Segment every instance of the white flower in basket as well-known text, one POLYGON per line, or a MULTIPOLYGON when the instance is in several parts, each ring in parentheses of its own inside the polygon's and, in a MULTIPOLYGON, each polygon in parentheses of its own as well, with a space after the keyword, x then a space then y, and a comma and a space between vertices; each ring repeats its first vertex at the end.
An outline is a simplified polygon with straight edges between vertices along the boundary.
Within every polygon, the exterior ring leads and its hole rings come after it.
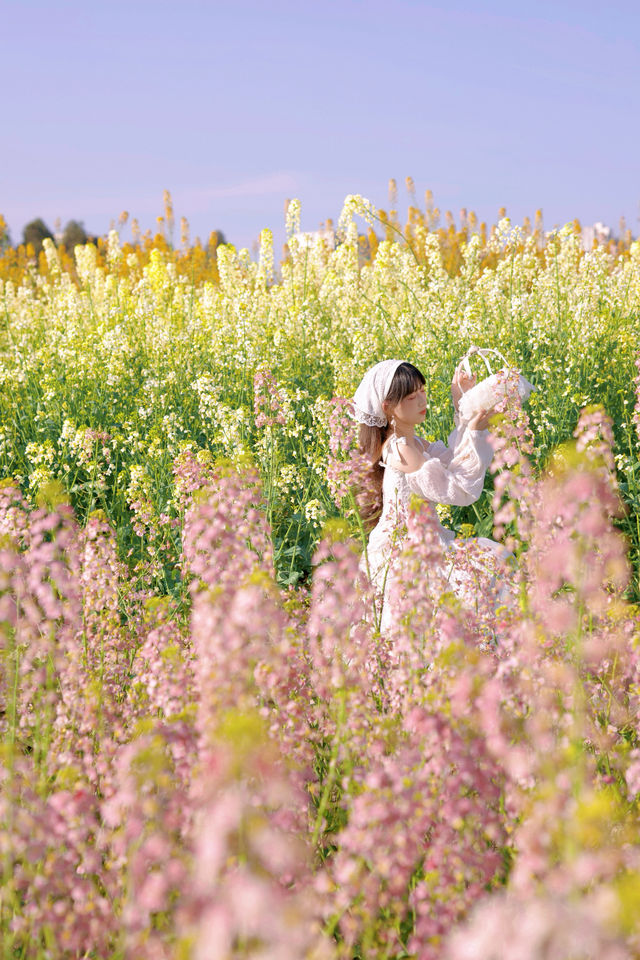
POLYGON ((462 395, 459 401, 458 407, 460 419, 463 423, 470 421, 475 414, 483 410, 488 410, 505 398, 509 392, 509 384, 514 382, 514 372, 518 373, 517 389, 522 402, 526 401, 532 391, 536 389, 525 377, 508 364, 503 355, 497 349, 483 349, 473 345, 463 357, 458 365, 462 365, 468 376, 472 376, 469 358, 475 355, 479 355, 487 367, 488 376, 462 395), (489 354, 495 354, 501 359, 504 366, 494 374, 487 356, 489 354))

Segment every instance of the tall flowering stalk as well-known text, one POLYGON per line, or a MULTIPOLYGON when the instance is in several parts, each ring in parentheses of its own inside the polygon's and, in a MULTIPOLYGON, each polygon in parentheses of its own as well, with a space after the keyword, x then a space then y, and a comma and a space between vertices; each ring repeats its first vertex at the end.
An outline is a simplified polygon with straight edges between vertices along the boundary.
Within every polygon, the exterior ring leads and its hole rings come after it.
POLYGON ((497 376, 503 378, 505 395, 495 408, 496 413, 489 438, 494 450, 494 458, 490 468, 494 478, 493 508, 494 512, 494 535, 501 541, 509 529, 509 534, 505 542, 509 549, 514 549, 518 543, 526 542, 531 531, 531 499, 533 488, 532 467, 529 459, 533 451, 533 436, 529 423, 529 418, 521 403, 517 388, 519 372, 513 368, 504 373, 500 371, 497 376))
POLYGON ((635 359, 635 364, 638 370, 638 376, 634 379, 635 395, 635 401, 632 418, 634 424, 640 441, 640 356, 635 359))
MULTIPOLYGON (((0 812, 3 834, 2 945, 6 953, 30 944, 39 949, 58 936, 62 952, 78 955, 89 949, 106 950, 113 936, 110 877, 101 873, 102 858, 108 854, 108 844, 100 834, 99 801, 94 789, 100 772, 106 772, 96 760, 101 747, 86 717, 97 714, 89 698, 89 684, 99 684, 99 674, 87 657, 84 640, 93 630, 83 616, 81 536, 65 503, 30 510, 15 490, 5 489, 0 503, 1 523, 5 531, 0 592, 3 675, 6 681, 3 706, 4 772, 0 793, 0 812)), ((93 574, 105 572, 101 561, 97 562, 93 574)))
POLYGON ((305 625, 308 680, 312 700, 307 714, 309 727, 307 737, 313 745, 315 754, 313 763, 316 775, 309 786, 316 804, 312 825, 313 841, 318 844, 320 857, 324 860, 333 841, 332 835, 344 816, 340 793, 348 791, 351 777, 368 751, 374 749, 371 738, 375 738, 375 717, 370 716, 376 683, 376 648, 371 623, 364 617, 371 600, 359 568, 359 552, 352 541, 333 541, 325 537, 314 556, 315 570, 308 617, 305 625))
POLYGON ((272 427, 277 424, 283 425, 287 422, 283 410, 283 397, 277 386, 275 379, 271 371, 266 368, 259 368, 254 375, 254 405, 255 423, 257 428, 272 427))
POLYGON ((195 832, 193 872, 181 919, 187 942, 192 944, 194 958, 226 960, 230 955, 247 958, 271 956, 294 960, 328 960, 335 955, 329 940, 322 935, 317 901, 311 882, 309 850, 292 809, 306 801, 287 775, 286 764, 255 711, 228 711, 218 732, 220 738, 208 764, 200 771, 200 792, 195 832))
MULTIPOLYGON (((446 587, 442 551, 436 532, 436 519, 423 501, 409 511, 410 538, 398 558, 398 582, 394 586, 394 627, 390 641, 357 635, 357 648, 349 643, 355 632, 343 623, 349 603, 346 595, 332 599, 338 606, 330 623, 339 625, 351 678, 344 689, 347 674, 322 672, 346 708, 330 726, 335 732, 327 773, 340 769, 343 794, 340 808, 347 821, 340 832, 327 837, 338 849, 327 865, 333 885, 331 926, 338 934, 348 957, 355 946, 366 955, 399 956, 405 950, 436 958, 441 939, 499 873, 502 862, 497 847, 504 834, 500 814, 500 770, 483 745, 483 727, 468 718, 471 679, 462 684, 459 671, 466 658, 470 672, 481 653, 480 640, 463 627, 462 614, 442 603, 442 590, 446 587), (375 663, 376 682, 367 682, 367 663, 375 663)), ((350 609, 357 614, 354 593, 350 609)), ((318 610, 332 609, 323 603, 318 610)))
POLYGON ((200 768, 192 783, 192 802, 196 808, 193 885, 184 907, 195 938, 195 956, 227 956, 233 948, 239 956, 259 956, 267 949, 282 957, 330 957, 329 943, 321 936, 318 908, 310 889, 308 837, 309 801, 304 786, 312 758, 305 746, 308 697, 301 650, 275 591, 268 535, 256 472, 228 472, 193 506, 187 517, 185 552, 193 578, 192 634, 194 643, 200 768))
POLYGON ((335 503, 354 522, 364 546, 366 538, 361 516, 368 514, 377 507, 379 494, 375 485, 371 463, 367 455, 360 452, 358 426, 353 417, 351 401, 345 398, 333 397, 328 418, 329 448, 330 454, 327 466, 327 479, 330 492, 335 503))
POLYGON ((487 742, 509 775, 508 802, 518 819, 513 841, 518 852, 505 893, 480 905, 468 925, 452 937, 445 956, 454 960, 482 953, 497 960, 518 954, 530 958, 601 955, 622 957, 637 950, 637 929, 625 919, 628 900, 638 883, 637 810, 626 802, 627 776, 638 730, 633 677, 637 675, 637 612, 623 600, 629 576, 625 544, 610 522, 620 509, 611 451, 611 422, 599 409, 583 410, 576 431, 576 446, 560 452, 536 487, 531 518, 531 543, 524 561, 530 600, 527 615, 508 629, 500 671, 482 699, 494 717, 495 734, 487 742), (498 927, 502 930, 499 944, 486 940, 498 927))

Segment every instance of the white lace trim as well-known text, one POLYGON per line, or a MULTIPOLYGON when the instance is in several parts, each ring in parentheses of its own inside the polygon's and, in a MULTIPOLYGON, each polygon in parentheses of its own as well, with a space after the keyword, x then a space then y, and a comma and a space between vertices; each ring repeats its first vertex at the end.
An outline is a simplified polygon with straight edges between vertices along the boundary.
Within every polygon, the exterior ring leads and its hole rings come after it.
POLYGON ((371 426, 383 427, 387 425, 387 421, 386 417, 381 417, 374 414, 367 413, 355 404, 353 404, 354 417, 356 421, 371 426))

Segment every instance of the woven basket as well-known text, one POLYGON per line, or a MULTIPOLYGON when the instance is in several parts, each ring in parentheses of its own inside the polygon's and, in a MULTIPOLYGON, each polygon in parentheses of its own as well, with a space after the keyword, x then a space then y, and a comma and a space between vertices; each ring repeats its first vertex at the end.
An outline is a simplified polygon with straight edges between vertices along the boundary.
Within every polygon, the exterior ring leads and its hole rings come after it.
MULTIPOLYGON (((489 348, 485 349, 473 345, 461 359, 458 366, 462 365, 469 376, 472 376, 469 358, 477 354, 483 361, 487 369, 488 376, 462 395, 459 401, 458 408, 460 419, 463 423, 469 421, 480 411, 490 409, 507 395, 508 391, 507 375, 514 370, 498 350, 489 348), (496 355, 503 362, 503 367, 494 374, 488 358, 491 354, 496 355)), ((518 380, 517 389, 522 402, 526 401, 532 391, 536 389, 518 370, 518 380)))

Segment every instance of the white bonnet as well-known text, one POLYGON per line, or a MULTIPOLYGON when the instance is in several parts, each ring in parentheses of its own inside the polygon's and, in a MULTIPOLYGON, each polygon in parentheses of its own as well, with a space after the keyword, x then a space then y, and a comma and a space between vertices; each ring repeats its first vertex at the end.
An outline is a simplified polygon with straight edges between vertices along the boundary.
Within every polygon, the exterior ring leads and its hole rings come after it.
POLYGON ((353 397, 354 416, 357 421, 368 425, 381 427, 386 426, 388 421, 383 409, 382 404, 388 393, 392 380, 399 365, 405 361, 395 359, 389 359, 377 363, 366 372, 353 397))

